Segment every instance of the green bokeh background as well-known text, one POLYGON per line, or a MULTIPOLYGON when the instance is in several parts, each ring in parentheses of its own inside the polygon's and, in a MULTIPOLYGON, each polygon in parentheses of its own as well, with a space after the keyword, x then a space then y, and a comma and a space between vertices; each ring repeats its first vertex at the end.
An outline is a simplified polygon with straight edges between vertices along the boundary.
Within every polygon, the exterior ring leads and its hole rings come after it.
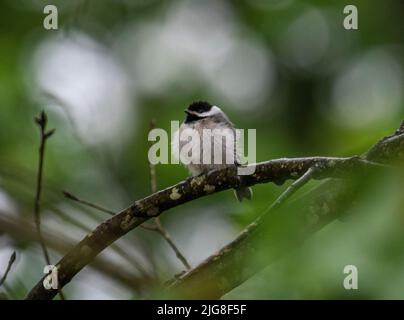
MULTIPOLYGON (((43 212, 43 227, 76 242, 108 216, 71 202, 63 197, 62 190, 68 190, 80 197, 114 210, 120 210, 150 193, 147 137, 150 121, 155 118, 157 127, 169 130, 171 120, 183 120, 183 110, 193 100, 207 100, 220 106, 239 128, 257 129, 257 162, 280 157, 324 156, 349 156, 363 153, 382 137, 395 131, 404 117, 404 38, 404 1, 348 1, 359 9, 359 30, 345 30, 342 26, 344 1, 291 0, 209 1, 53 1, 59 11, 59 30, 43 29, 43 1, 9 0, 0 3, 0 213, 32 222, 39 137, 33 118, 43 109, 48 113, 50 127, 57 129, 46 148, 43 212), (76 55, 69 60, 70 49, 62 45, 73 40, 76 55), (92 59, 99 59, 94 70, 85 63, 92 59), (93 87, 90 80, 101 80, 102 87, 93 87), (89 79, 88 91, 82 90, 83 79, 89 79), (77 102, 75 115, 70 113, 71 102, 77 102)), ((348 220, 332 222, 297 248, 225 296, 229 298, 263 299, 292 298, 400 299, 404 297, 404 261, 402 227, 402 183, 398 175, 369 179, 348 220), (356 265, 359 271, 359 290, 345 290, 342 285, 344 265, 356 265)), ((237 204, 230 190, 199 199, 164 213, 162 220, 175 241, 194 266, 235 237, 240 230, 266 209, 285 187, 267 184, 254 187, 254 200, 237 204)), ((17 250, 17 261, 3 289, 11 298, 22 298, 42 275, 43 261, 39 245, 4 232, 0 234, 0 274, 5 267, 12 250, 17 250)), ((161 283, 184 269, 165 242, 155 233, 136 229, 118 243, 161 283)), ((126 299, 146 296, 152 289, 144 287, 140 293, 107 275, 88 267, 64 289, 68 298, 87 299, 126 299)), ((158 188, 165 188, 185 178, 188 173, 181 165, 157 165, 158 188)), ((109 248, 102 255, 129 272, 140 273, 109 248)), ((64 252, 51 251, 52 261, 57 261, 64 252)), ((306 189, 313 187, 319 182, 312 182, 306 189)))

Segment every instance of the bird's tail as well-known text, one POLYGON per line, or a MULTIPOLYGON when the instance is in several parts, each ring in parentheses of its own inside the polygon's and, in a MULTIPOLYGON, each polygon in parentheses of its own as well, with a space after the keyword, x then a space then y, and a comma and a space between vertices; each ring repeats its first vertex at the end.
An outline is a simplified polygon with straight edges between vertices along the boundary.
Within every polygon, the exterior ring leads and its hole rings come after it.
POLYGON ((249 187, 240 187, 242 188, 234 189, 234 191, 235 195, 239 202, 243 201, 244 198, 250 200, 252 199, 252 194, 253 196, 252 189, 249 187))

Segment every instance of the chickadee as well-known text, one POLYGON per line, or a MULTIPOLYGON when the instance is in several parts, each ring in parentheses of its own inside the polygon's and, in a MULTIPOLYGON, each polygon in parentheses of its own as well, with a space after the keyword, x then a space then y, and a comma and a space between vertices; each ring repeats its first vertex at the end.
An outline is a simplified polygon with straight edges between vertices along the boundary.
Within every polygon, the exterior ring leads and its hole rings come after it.
MULTIPOLYGON (((231 166, 239 166, 239 156, 236 147, 236 131, 232 123, 220 108, 203 101, 194 102, 185 110, 186 116, 185 120, 181 125, 178 131, 174 134, 173 145, 173 150, 180 155, 179 159, 188 169, 193 176, 208 172, 212 170, 225 168, 231 166), (186 160, 181 155, 181 149, 190 142, 191 145, 188 149, 199 151, 186 160), (196 132, 199 140, 195 141, 191 139, 192 141, 181 139, 183 132, 196 132), (221 153, 221 159, 214 158, 216 152, 221 153), (209 141, 204 134, 207 130, 210 134, 209 141), (210 150, 206 149, 210 146, 210 150)), ((241 187, 235 190, 236 198, 241 201, 245 198, 251 200, 252 196, 252 190, 248 187, 241 187)))

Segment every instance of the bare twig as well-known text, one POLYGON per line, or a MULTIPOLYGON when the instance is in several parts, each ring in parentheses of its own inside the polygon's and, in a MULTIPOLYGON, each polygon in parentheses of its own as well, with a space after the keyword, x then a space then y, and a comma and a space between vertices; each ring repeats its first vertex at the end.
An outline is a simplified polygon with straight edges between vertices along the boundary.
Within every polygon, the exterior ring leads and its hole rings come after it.
POLYGON ((63 193, 65 196, 65 197, 69 199, 77 202, 95 209, 101 211, 110 215, 114 215, 116 212, 113 211, 105 208, 99 205, 93 203, 86 200, 81 199, 69 192, 65 191, 63 191, 63 193))
POLYGON ((46 131, 47 117, 44 111, 42 111, 39 116, 35 118, 35 122, 36 122, 40 129, 40 138, 39 157, 39 161, 37 175, 37 182, 35 200, 34 208, 35 222, 40 243, 46 263, 50 266, 50 260, 46 245, 43 239, 41 232, 40 207, 41 196, 42 190, 42 186, 43 166, 46 140, 53 134, 54 130, 47 132, 46 131))
MULTIPOLYGON (((42 188, 43 172, 43 165, 44 161, 45 149, 47 139, 51 137, 55 131, 55 128, 48 131, 46 130, 47 122, 47 116, 43 110, 35 119, 36 124, 39 126, 40 132, 39 160, 38 166, 37 179, 36 192, 34 206, 34 213, 35 223, 39 240, 46 264, 49 265, 51 264, 48 251, 46 245, 45 241, 42 235, 41 228, 41 224, 40 209, 42 188)), ((59 292, 60 298, 64 300, 65 298, 62 291, 60 289, 59 292)))
MULTIPOLYGON (((157 232, 163 237, 175 253, 177 257, 185 267, 188 270, 192 269, 189 263, 185 257, 181 252, 178 247, 172 239, 170 235, 167 231, 162 224, 159 216, 154 218, 154 223, 143 223, 141 226, 146 229, 157 232)), ((157 192, 157 182, 155 165, 149 161, 149 166, 150 182, 151 192, 153 193, 157 192)), ((155 119, 153 119, 150 124, 149 131, 153 130, 155 127, 155 119)))
POLYGON ((304 185, 310 180, 312 179, 316 172, 317 172, 321 169, 317 166, 313 166, 308 169, 301 177, 296 180, 281 194, 261 216, 261 217, 273 210, 274 210, 280 206, 288 199, 300 188, 304 185))
MULTIPOLYGON (((240 180, 231 167, 188 179, 136 201, 130 206, 101 224, 83 239, 59 261, 59 283, 64 286, 81 270, 93 260, 100 252, 127 233, 153 217, 158 216, 163 212, 180 205, 198 198, 225 190, 236 188, 240 186, 240 180)), ((281 159, 273 160, 255 164, 255 173, 244 178, 243 185, 250 186, 261 183, 273 182, 280 184, 289 179, 295 180, 305 174, 309 168, 318 165, 322 168, 320 177, 316 175, 316 179, 335 178, 345 177, 357 172, 366 172, 376 167, 358 157, 343 158, 327 157, 306 157, 308 158, 281 159)), ((376 148, 373 152, 390 159, 403 157, 402 148, 404 141, 404 134, 399 134, 393 141, 387 140, 376 148)), ((26 299, 52 299, 58 291, 52 290, 45 290, 42 285, 43 278, 32 289, 26 299)), ((366 158, 372 161, 376 158, 366 158)))
POLYGON ((2 286, 5 282, 10 271, 14 262, 15 262, 16 257, 16 253, 14 250, 13 252, 9 259, 8 265, 5 272, 0 280, 0 286, 2 286))
POLYGON ((155 218, 155 225, 156 229, 151 229, 157 232, 164 238, 175 253, 177 258, 180 260, 187 270, 188 270, 192 269, 189 263, 185 257, 181 252, 173 241, 170 235, 161 224, 159 217, 155 218))

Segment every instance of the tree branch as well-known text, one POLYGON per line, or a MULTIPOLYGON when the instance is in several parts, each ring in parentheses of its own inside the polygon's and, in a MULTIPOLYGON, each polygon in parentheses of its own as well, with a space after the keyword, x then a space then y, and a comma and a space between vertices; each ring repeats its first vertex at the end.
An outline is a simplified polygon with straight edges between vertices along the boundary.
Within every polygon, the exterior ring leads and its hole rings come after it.
MULTIPOLYGON (((302 242, 306 236, 316 231, 328 223, 340 217, 344 201, 352 191, 347 182, 331 180, 327 181, 311 191, 309 196, 313 196, 314 201, 309 201, 309 205, 303 206, 300 202, 297 206, 299 213, 295 216, 288 216, 288 220, 269 217, 268 213, 279 207, 290 195, 310 178, 309 171, 299 179, 294 182, 273 204, 267 212, 244 229, 236 239, 218 251, 192 270, 178 278, 173 279, 166 293, 171 297, 193 299, 217 299, 232 290, 280 256, 294 248, 302 242), (265 254, 263 258, 250 261, 254 252, 260 252, 261 249, 265 254), (282 230, 287 236, 281 235, 275 230, 282 230)), ((369 164, 376 160, 381 161, 404 160, 404 134, 401 128, 392 136, 382 139, 364 155, 369 164)), ((322 174, 321 170, 314 175, 322 174)), ((388 167, 379 164, 376 166, 388 167)))
MULTIPOLYGON (((115 215, 115 212, 111 210, 97 204, 95 204, 87 200, 84 200, 69 192, 65 191, 63 191, 64 196, 69 199, 76 202, 89 207, 108 214, 112 216, 115 215)), ((112 248, 120 255, 127 260, 134 266, 144 275, 147 277, 147 273, 138 261, 137 261, 128 254, 122 249, 116 245, 112 243, 111 248, 112 248)), ((154 225, 148 225, 142 224, 141 227, 151 230, 156 231, 154 225)))
MULTIPOLYGON (((154 223, 144 223, 140 225, 144 229, 157 232, 164 238, 175 253, 177 258, 183 263, 187 270, 191 269, 190 265, 185 257, 178 248, 172 239, 170 235, 162 225, 159 217, 156 217, 154 223)), ((113 216, 115 212, 109 209, 107 209, 99 205, 93 203, 86 200, 81 199, 69 192, 63 190, 63 194, 69 199, 98 210, 102 212, 106 213, 113 216)))
MULTIPOLYGON (((358 157, 343 158, 327 157, 309 157, 307 158, 281 159, 268 161, 256 164, 255 172, 250 176, 237 177, 234 167, 215 171, 208 174, 190 178, 135 202, 130 206, 101 224, 81 241, 58 262, 59 283, 64 286, 83 268, 89 263, 103 250, 115 241, 150 218, 155 217, 172 208, 201 197, 229 189, 237 188, 241 185, 250 186, 260 183, 274 182, 280 185, 289 179, 297 179, 314 166, 322 167, 321 176, 315 177, 318 179, 328 177, 340 178, 355 172, 366 171, 378 166, 358 157)), ((58 291, 44 289, 41 279, 28 295, 26 299, 52 299, 58 291)), ((400 134, 397 138, 399 143, 387 141, 380 146, 380 153, 397 154, 397 147, 404 143, 404 134, 400 134)))
MULTIPOLYGON (((174 252, 176 256, 181 262, 188 271, 191 267, 187 260, 173 240, 168 232, 164 227, 161 222, 159 217, 155 217, 153 223, 144 223, 140 225, 142 228, 159 233, 165 240, 174 252)), ((84 205, 95 209, 113 216, 116 212, 105 208, 99 205, 80 198, 67 191, 62 191, 65 197, 73 201, 75 201, 84 205)), ((157 192, 157 181, 156 174, 155 165, 150 162, 149 163, 150 185, 151 189, 151 193, 157 192)), ((156 121, 152 120, 150 126, 150 130, 155 129, 155 122, 156 121)))
MULTIPOLYGON (((141 272, 140 276, 137 272, 130 272, 122 268, 121 264, 117 263, 112 260, 102 256, 98 256, 95 260, 91 262, 90 267, 102 274, 110 277, 130 289, 140 293, 146 288, 155 285, 155 280, 146 274, 141 272)), ((12 238, 18 241, 31 242, 37 240, 37 235, 35 226, 22 219, 11 216, 0 210, 0 233, 3 232, 12 238)), ((64 234, 57 233, 45 228, 42 228, 42 234, 49 248, 63 254, 73 248, 76 242, 68 236, 64 234)))

